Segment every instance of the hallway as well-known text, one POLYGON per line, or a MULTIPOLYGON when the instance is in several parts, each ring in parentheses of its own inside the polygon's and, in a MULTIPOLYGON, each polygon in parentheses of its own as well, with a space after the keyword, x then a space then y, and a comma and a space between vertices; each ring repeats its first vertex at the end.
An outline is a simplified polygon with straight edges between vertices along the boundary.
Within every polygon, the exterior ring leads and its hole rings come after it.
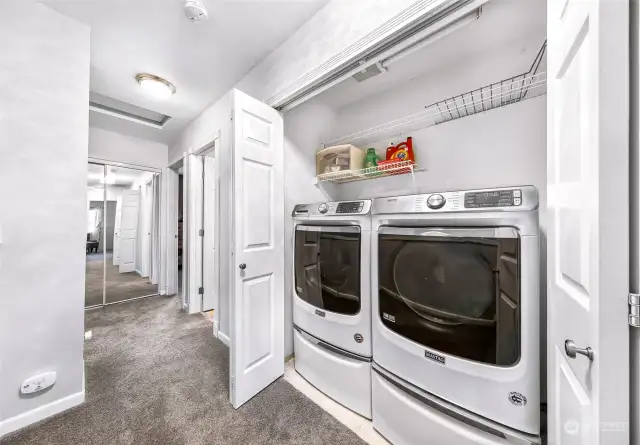
POLYGON ((179 298, 155 297, 88 311, 85 316, 85 331, 92 331, 92 339, 85 341, 86 383, 86 402, 79 407, 27 428, 0 441, 1 445, 46 444, 137 444, 197 445, 208 444, 364 444, 357 436, 281 378, 238 410, 234 410, 228 401, 228 349, 212 336, 212 326, 208 320, 198 315, 189 316, 179 311, 179 298))

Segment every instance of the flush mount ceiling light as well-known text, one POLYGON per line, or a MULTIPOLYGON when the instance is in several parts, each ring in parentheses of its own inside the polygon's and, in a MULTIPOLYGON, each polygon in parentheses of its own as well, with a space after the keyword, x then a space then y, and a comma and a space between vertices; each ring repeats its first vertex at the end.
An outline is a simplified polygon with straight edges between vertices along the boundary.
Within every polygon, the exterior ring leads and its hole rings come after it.
POLYGON ((168 81, 164 79, 154 75, 144 73, 136 74, 136 80, 142 88, 146 90, 152 96, 159 99, 167 99, 176 92, 175 86, 168 81))

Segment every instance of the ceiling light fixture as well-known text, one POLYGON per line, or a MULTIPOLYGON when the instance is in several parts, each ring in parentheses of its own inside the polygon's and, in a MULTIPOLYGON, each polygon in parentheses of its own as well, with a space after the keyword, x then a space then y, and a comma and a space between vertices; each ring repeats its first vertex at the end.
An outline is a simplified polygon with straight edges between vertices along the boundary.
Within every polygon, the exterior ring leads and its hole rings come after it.
POLYGON ((148 92, 154 97, 158 99, 167 99, 176 92, 175 86, 168 81, 152 74, 141 73, 136 75, 136 80, 140 86, 148 92))

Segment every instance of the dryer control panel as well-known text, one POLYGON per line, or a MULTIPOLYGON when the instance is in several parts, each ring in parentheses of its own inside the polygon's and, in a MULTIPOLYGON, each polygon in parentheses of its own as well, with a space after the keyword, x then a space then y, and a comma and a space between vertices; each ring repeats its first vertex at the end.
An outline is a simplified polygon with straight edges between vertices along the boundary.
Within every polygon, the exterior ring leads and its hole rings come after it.
POLYGON ((292 217, 317 216, 337 216, 360 215, 370 214, 372 202, 371 200, 360 200, 356 201, 328 202, 295 205, 292 217))

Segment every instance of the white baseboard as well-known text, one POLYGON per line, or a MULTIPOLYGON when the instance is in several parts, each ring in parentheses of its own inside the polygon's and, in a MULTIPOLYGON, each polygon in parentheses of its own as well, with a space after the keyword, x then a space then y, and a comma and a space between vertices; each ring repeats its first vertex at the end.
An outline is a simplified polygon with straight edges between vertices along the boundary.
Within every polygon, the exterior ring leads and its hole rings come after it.
POLYGON ((224 344, 228 347, 230 347, 230 340, 229 336, 219 331, 218 330, 218 334, 217 338, 224 344))
POLYGON ((4 420, 0 422, 0 437, 57 414, 84 403, 85 399, 84 384, 83 391, 79 392, 39 407, 32 410, 4 420))

